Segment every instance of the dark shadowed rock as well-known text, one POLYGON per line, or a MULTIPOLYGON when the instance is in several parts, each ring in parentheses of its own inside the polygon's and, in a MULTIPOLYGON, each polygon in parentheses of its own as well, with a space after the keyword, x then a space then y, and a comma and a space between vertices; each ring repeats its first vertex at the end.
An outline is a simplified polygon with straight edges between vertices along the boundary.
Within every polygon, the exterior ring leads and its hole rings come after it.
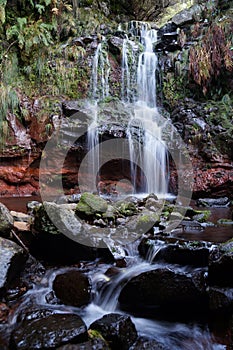
POLYGON ((144 238, 139 245, 138 249, 141 255, 145 258, 149 253, 153 262, 162 260, 168 263, 184 265, 201 266, 208 266, 209 249, 201 243, 195 244, 193 242, 175 243, 169 243, 165 240, 161 242, 161 240, 155 240, 144 238))
POLYGON ((89 280, 87 276, 80 272, 75 270, 71 270, 66 272, 62 274, 57 275, 53 283, 53 288, 57 297, 65 304, 79 307, 87 304, 90 302, 91 292, 91 286, 89 280))
POLYGON ((110 348, 108 345, 108 344, 103 338, 97 331, 88 331, 88 335, 90 339, 89 341, 79 344, 68 344, 58 348, 58 350, 110 350, 110 348))
POLYGON ((122 290, 119 299, 120 304, 125 308, 135 311, 138 307, 139 310, 161 307, 165 309, 186 309, 200 308, 206 301, 205 283, 204 276, 204 272, 193 272, 188 274, 166 268, 159 268, 154 270, 145 272, 131 279, 122 290))
POLYGON ((122 50, 123 44, 123 39, 119 37, 115 36, 113 36, 108 40, 109 48, 110 52, 114 55, 120 55, 122 50))
POLYGON ((233 287, 233 273, 232 275, 233 267, 233 242, 231 241, 230 241, 226 243, 221 245, 222 246, 216 247, 211 251, 209 261, 209 281, 211 285, 233 287))
POLYGON ((208 291, 209 299, 209 306, 211 311, 218 312, 223 312, 229 314, 231 314, 233 309, 233 289, 228 288, 210 287, 208 291))
POLYGON ((147 338, 143 336, 142 336, 137 339, 137 340, 130 348, 130 350, 171 350, 167 348, 167 347, 156 340, 154 339, 147 338))
POLYGON ((0 203, 0 236, 7 237, 8 237, 9 234, 11 229, 13 228, 13 224, 14 220, 13 217, 8 209, 4 204, 0 203))
POLYGON ((74 343, 78 343, 83 342, 87 339, 87 332, 86 325, 78 315, 70 314, 55 314, 36 320, 30 321, 26 321, 12 332, 11 339, 11 348, 14 349, 26 350, 35 349, 52 349, 62 345, 70 342, 74 343))
POLYGON ((0 258, 0 298, 6 291, 6 290, 11 284, 15 278, 19 275, 20 271, 24 268, 27 257, 27 253, 19 246, 15 243, 9 240, 0 237, 0 253, 1 251, 0 258))
POLYGON ((100 319, 91 324, 90 327, 91 330, 97 330, 107 341, 110 345, 111 349, 116 350, 122 349, 123 350, 127 350, 134 343, 137 338, 137 332, 134 324, 129 316, 113 313, 115 314, 109 314, 105 315, 100 319))

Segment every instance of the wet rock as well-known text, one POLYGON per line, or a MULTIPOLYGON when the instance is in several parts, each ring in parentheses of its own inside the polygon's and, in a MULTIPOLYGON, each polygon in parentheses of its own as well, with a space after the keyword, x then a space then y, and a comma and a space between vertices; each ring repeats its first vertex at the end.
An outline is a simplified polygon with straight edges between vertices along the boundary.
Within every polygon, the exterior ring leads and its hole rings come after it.
POLYGON ((28 305, 28 307, 22 309, 19 313, 17 317, 17 323, 19 323, 23 321, 30 321, 39 319, 44 318, 51 315, 55 314, 55 313, 54 309, 50 309, 46 307, 42 308, 33 307, 30 305, 28 305))
POLYGON ((82 320, 78 315, 70 314, 55 314, 37 320, 29 321, 25 321, 12 332, 11 339, 11 348, 14 349, 26 350, 35 349, 49 349, 58 347, 64 344, 71 343, 79 343, 83 342, 87 340, 87 329, 85 324, 82 320))
POLYGON ((77 203, 76 211, 78 215, 85 216, 93 216, 97 214, 102 214, 106 212, 108 208, 108 205, 106 201, 102 198, 97 195, 92 194, 85 192, 87 193, 83 193, 78 204, 77 203))
POLYGON ((13 217, 8 209, 4 204, 0 203, 0 235, 4 237, 8 237, 11 229, 12 229, 14 220, 13 217))
POLYGON ((27 258, 27 253, 19 246, 15 243, 9 240, 0 237, 0 253, 1 251, 0 258, 0 298, 5 294, 6 290, 23 269, 27 258))
POLYGON ((147 338, 147 337, 142 336, 137 339, 137 340, 130 348, 130 350, 169 350, 167 347, 158 341, 154 339, 147 338))
POLYGON ((209 260, 209 274, 208 272, 209 280, 210 284, 213 285, 227 287, 225 286, 232 287, 233 287, 233 277, 232 273, 233 269, 233 242, 231 241, 230 241, 224 244, 211 250, 209 260))
POLYGON ((75 117, 79 118, 77 119, 83 122, 89 121, 91 117, 87 114, 82 111, 82 106, 81 106, 79 101, 74 100, 72 101, 64 101, 62 104, 62 111, 64 115, 64 116, 69 117, 73 116, 75 113, 75 117))
POLYGON ((201 198, 196 201, 197 205, 197 206, 208 207, 226 207, 230 205, 230 201, 228 197, 223 197, 219 198, 201 198))
POLYGON ((134 324, 129 316, 118 314, 112 313, 114 314, 109 314, 105 315, 100 319, 99 319, 90 325, 90 330, 97 330, 107 341, 107 342, 111 344, 111 349, 116 350, 122 349, 123 350, 128 350, 130 346, 134 343, 137 338, 137 332, 134 324))
POLYGON ((62 274, 57 275, 53 283, 53 288, 55 292, 56 297, 60 299, 62 303, 68 305, 72 305, 78 307, 88 304, 90 302, 91 294, 91 285, 89 280, 87 276, 80 272, 76 270, 72 270, 66 272, 62 274))
POLYGON ((86 342, 79 344, 69 344, 58 348, 58 350, 110 350, 110 349, 106 341, 102 338, 97 336, 95 339, 92 339, 87 342, 86 342))
POLYGON ((233 289, 227 288, 211 287, 208 289, 209 301, 209 306, 211 311, 217 312, 232 313, 233 307, 233 289))
POLYGON ((136 310, 141 310, 159 308, 159 307, 170 312, 172 310, 181 310, 186 311, 194 310, 196 311, 201 309, 206 302, 205 282, 204 277, 204 271, 200 272, 194 272, 187 274, 183 272, 173 270, 166 268, 159 268, 151 271, 144 272, 131 279, 122 290, 119 299, 121 306, 127 309, 135 311, 136 310))
POLYGON ((160 261, 164 261, 168 263, 175 264, 197 266, 208 266, 209 249, 202 244, 195 244, 192 242, 184 242, 184 244, 180 244, 176 243, 172 244, 155 240, 144 238, 141 242, 138 249, 141 255, 144 257, 147 257, 149 251, 152 262, 160 261))

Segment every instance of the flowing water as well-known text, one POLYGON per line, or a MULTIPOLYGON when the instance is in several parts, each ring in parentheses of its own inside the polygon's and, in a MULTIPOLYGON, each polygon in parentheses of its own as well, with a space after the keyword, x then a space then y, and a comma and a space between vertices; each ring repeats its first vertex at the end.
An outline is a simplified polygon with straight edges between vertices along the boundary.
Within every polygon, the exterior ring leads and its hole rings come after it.
MULTIPOLYGON (((153 46, 157 39, 157 32, 153 29, 149 29, 148 25, 140 22, 131 22, 128 28, 128 32, 140 39, 141 45, 127 38, 123 39, 122 54, 121 97, 126 109, 129 111, 129 121, 127 131, 131 170, 131 181, 134 193, 141 192, 155 193, 160 195, 165 195, 168 191, 168 168, 167 149, 164 141, 162 137, 162 129, 165 125, 159 125, 158 120, 162 121, 156 106, 156 81, 157 57, 153 50, 153 46), (138 178, 142 179, 139 190, 137 187, 138 178)), ((100 148, 98 148, 98 130, 99 120, 97 103, 109 96, 109 62, 103 44, 99 43, 93 59, 93 64, 91 84, 91 93, 92 97, 95 101, 96 110, 93 114, 93 121, 88 130, 89 170, 93 176, 93 185, 90 189, 95 191, 95 179, 99 164, 99 156, 100 148)))
MULTIPOLYGON (((91 263, 84 266, 83 271, 87 272, 92 282, 93 298, 91 304, 84 308, 80 308, 54 303, 54 297, 51 298, 53 287, 53 282, 57 274, 63 273, 71 268, 50 269, 44 276, 38 284, 35 283, 34 287, 26 293, 22 299, 15 313, 11 315, 10 323, 13 327, 19 317, 33 307, 39 307, 54 309, 54 313, 65 313, 70 312, 79 314, 88 326, 97 319, 108 313, 115 312, 126 314, 119 308, 118 299, 120 293, 127 281, 141 273, 152 270, 165 265, 157 263, 152 265, 149 261, 144 261, 140 259, 137 253, 137 247, 134 242, 134 246, 128 248, 134 255, 130 256, 131 261, 126 269, 122 269, 117 275, 109 278, 105 275, 105 271, 111 266, 105 264, 91 263), (52 304, 50 300, 53 300, 52 304)), ((167 349, 178 350, 219 350, 226 349, 226 346, 217 343, 206 322, 176 322, 166 319, 166 316, 160 319, 139 317, 134 315, 130 315, 135 325, 139 335, 154 339, 164 345, 167 349)), ((174 268, 181 272, 187 270, 187 267, 169 266, 165 267, 174 268)))

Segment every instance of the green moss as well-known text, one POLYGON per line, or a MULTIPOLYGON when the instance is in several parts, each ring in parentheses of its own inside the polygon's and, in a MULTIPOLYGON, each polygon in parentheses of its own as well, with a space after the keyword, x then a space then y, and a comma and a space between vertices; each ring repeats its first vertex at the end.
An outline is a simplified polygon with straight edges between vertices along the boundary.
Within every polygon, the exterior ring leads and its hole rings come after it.
POLYGON ((211 214, 211 211, 209 210, 194 210, 194 215, 193 219, 194 217, 197 221, 202 223, 207 221, 209 218, 211 214), (196 215, 196 219, 195 217, 196 215))
POLYGON ((136 205, 134 203, 128 202, 117 202, 116 204, 116 208, 118 212, 119 213, 124 216, 130 216, 134 215, 137 211, 136 205))
POLYGON ((97 195, 92 194, 87 192, 86 192, 81 195, 81 196, 80 200, 76 207, 77 214, 78 213, 84 214, 88 216, 101 214, 106 212, 108 208, 108 205, 106 201, 102 198, 101 198, 97 195))

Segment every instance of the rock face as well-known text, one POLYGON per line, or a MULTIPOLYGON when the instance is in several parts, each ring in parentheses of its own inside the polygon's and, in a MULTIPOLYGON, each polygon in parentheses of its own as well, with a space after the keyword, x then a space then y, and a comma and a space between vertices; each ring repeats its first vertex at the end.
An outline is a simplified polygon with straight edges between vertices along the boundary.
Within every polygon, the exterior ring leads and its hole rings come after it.
POLYGON ((107 314, 100 319, 91 324, 90 327, 91 330, 97 330, 107 341, 111 345, 111 349, 116 350, 120 349, 127 350, 134 342, 137 338, 137 332, 134 324, 131 320, 129 316, 122 315, 118 314, 107 314))
POLYGON ((30 321, 26 321, 20 326, 14 330, 11 336, 11 345, 12 349, 22 350, 43 349, 52 349, 67 343, 79 343, 84 342, 87 338, 87 329, 85 324, 79 316, 71 314, 54 314, 41 319, 30 321))
POLYGON ((4 238, 0 238, 0 250, 1 254, 0 255, 0 297, 2 297, 7 289, 13 281, 19 274, 19 273, 23 268, 27 258, 27 254, 23 250, 23 249, 13 242, 4 238))
POLYGON ((158 268, 158 269, 142 273, 130 280, 122 290, 119 299, 120 304, 128 309, 133 310, 143 308, 149 309, 152 308, 164 308, 168 310, 170 309, 185 310, 185 308, 191 309, 195 308, 200 309, 204 304, 206 300, 205 285, 203 277, 203 274, 198 273, 188 274, 173 271, 167 268, 158 268))
POLYGON ((90 302, 91 292, 91 286, 89 280, 85 275, 78 271, 73 270, 57 275, 53 283, 53 288, 57 297, 61 300, 61 302, 68 305, 72 305, 78 307, 88 304, 90 302))

